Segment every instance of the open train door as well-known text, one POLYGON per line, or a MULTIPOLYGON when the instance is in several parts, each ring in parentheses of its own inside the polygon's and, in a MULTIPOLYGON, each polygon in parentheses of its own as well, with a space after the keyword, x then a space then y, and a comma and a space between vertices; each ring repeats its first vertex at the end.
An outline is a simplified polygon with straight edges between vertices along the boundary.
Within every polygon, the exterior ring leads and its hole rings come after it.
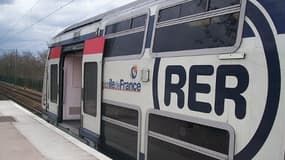
POLYGON ((83 77, 82 84, 83 88, 82 90, 82 94, 81 124, 80 133, 79 131, 80 136, 92 141, 96 144, 98 143, 100 133, 101 113, 102 83, 102 63, 105 40, 102 36, 98 38, 91 39, 85 41, 84 46, 83 58, 82 67, 82 79, 83 77))
POLYGON ((57 122, 58 115, 59 95, 59 66, 62 48, 61 46, 57 47, 51 48, 48 61, 48 78, 47 83, 48 81, 47 88, 48 88, 47 91, 48 91, 47 95, 47 102, 48 104, 46 108, 47 113, 48 117, 48 120, 53 122, 57 122))

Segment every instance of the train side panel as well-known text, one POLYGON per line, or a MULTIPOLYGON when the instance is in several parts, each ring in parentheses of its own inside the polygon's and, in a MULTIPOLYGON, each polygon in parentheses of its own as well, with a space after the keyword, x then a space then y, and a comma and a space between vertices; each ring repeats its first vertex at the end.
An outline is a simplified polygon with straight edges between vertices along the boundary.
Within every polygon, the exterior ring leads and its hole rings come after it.
MULTIPOLYGON (((285 54, 285 34, 284 24, 285 12, 281 9, 285 2, 280 0, 271 1, 267 0, 239 0, 225 1, 226 4, 216 2, 215 6, 211 10, 197 11, 202 13, 189 13, 187 7, 191 6, 192 1, 172 0, 160 0, 137 6, 103 18, 100 28, 102 33, 106 40, 103 60, 102 97, 102 115, 100 133, 101 142, 99 146, 99 150, 111 156, 116 155, 118 159, 177 159, 183 157, 187 159, 191 156, 208 159, 263 160, 273 159, 279 160, 284 159, 285 143, 284 109, 285 101, 285 54)), ((48 111, 58 114, 56 106, 49 102, 48 111)), ((53 58, 48 65, 60 63, 53 58)), ((205 4, 194 1, 196 7, 205 4)), ((60 38, 56 38, 56 43, 60 43, 60 38)), ((52 80, 49 73, 48 81, 52 80)), ((47 93, 52 92, 47 88, 47 93)), ((93 122, 85 122, 91 125, 93 122)))

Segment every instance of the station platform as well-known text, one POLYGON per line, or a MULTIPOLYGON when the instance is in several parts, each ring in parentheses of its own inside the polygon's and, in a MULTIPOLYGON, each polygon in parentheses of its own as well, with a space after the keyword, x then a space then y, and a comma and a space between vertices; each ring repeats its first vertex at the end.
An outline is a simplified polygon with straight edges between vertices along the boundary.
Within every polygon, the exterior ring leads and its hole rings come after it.
POLYGON ((83 143, 59 129, 52 125, 48 123, 39 117, 33 114, 19 105, 12 101, 0 101, 0 160, 111 160, 111 159, 92 148, 83 143))

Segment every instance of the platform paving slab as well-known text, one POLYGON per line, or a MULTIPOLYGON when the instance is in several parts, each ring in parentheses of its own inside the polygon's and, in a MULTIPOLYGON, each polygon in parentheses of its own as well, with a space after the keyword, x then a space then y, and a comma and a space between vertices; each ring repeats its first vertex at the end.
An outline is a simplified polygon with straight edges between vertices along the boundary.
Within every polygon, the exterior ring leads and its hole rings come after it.
POLYGON ((26 110, 14 102, 10 101, 0 101, 0 116, 6 116, 1 124, 0 121, 0 160, 59 160, 109 160, 111 159, 100 153, 67 134, 26 110), (7 116, 13 117, 11 118, 7 117, 7 116), (15 122, 12 121, 14 118, 15 122))
POLYGON ((0 160, 43 160, 45 159, 43 155, 22 135, 13 125, 12 123, 8 122, 9 123, 5 122, 4 123, 0 122, 0 160))

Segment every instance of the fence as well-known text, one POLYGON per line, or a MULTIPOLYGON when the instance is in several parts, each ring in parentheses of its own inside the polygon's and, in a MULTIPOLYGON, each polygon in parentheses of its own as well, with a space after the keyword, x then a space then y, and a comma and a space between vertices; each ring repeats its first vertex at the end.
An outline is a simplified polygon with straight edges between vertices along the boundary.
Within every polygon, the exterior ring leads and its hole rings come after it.
POLYGON ((42 90, 43 84, 43 80, 38 80, 30 79, 20 78, 12 76, 13 77, 5 76, 0 76, 0 81, 2 81, 12 84, 23 87, 35 90, 41 92, 42 90))

